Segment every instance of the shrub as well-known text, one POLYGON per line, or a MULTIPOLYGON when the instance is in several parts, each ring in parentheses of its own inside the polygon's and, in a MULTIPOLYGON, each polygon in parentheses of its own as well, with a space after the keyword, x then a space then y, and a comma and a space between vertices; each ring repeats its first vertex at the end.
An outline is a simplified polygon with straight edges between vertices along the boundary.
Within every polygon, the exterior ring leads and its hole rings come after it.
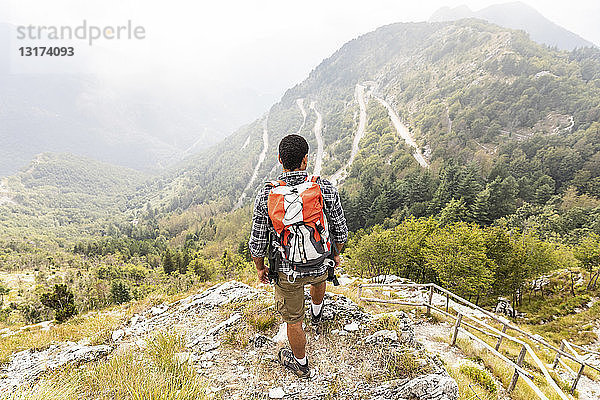
POLYGON ((69 290, 67 286, 63 284, 55 284, 53 292, 44 293, 40 296, 40 300, 43 305, 54 310, 55 312, 55 318, 57 322, 63 322, 67 320, 71 317, 77 314, 73 293, 69 290))
POLYGON ((495 382, 488 372, 473 365, 463 364, 460 368, 460 372, 469 377, 473 381, 482 387, 490 393, 495 394, 497 390, 497 387, 495 382))
POLYGON ((33 324, 38 323, 42 321, 42 312, 41 308, 35 305, 31 304, 22 304, 19 308, 27 324, 33 324))

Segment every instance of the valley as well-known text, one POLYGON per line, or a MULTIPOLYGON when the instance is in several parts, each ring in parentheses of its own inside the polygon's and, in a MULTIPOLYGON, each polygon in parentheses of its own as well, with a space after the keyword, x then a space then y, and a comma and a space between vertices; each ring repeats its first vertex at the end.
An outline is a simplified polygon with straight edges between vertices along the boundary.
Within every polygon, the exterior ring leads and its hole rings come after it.
MULTIPOLYGON (((317 65, 303 81, 289 88, 263 116, 237 129, 227 138, 158 171, 143 172, 67 153, 40 152, 21 171, 0 180, 0 365, 5 368, 14 352, 30 362, 55 351, 63 362, 75 347, 85 354, 106 356, 79 369, 62 362, 53 375, 36 375, 40 386, 85 391, 77 382, 113 387, 105 379, 130 364, 137 383, 186 378, 174 386, 199 399, 208 381, 211 395, 268 396, 271 389, 292 398, 305 389, 318 399, 351 396, 354 391, 379 400, 409 389, 398 381, 408 376, 459 385, 460 393, 451 399, 468 400, 477 392, 481 399, 533 398, 521 381, 512 396, 506 392, 513 370, 492 363, 483 351, 464 339, 452 350, 447 342, 454 325, 402 307, 362 304, 357 298, 357 284, 384 275, 417 283, 435 283, 491 311, 501 299, 517 312, 506 319, 558 347, 564 339, 584 348, 597 349, 600 320, 600 112, 600 51, 591 47, 564 51, 535 43, 523 32, 472 19, 447 22, 389 24, 351 40, 317 65), (296 385, 271 362, 278 331, 270 287, 258 285, 248 246, 254 196, 264 183, 279 176, 278 143, 288 133, 303 135, 309 143, 309 171, 327 178, 337 186, 350 233, 339 272, 346 282, 339 288, 330 287, 328 304, 336 304, 341 319, 331 318, 322 331, 310 330, 310 342, 321 372, 314 384, 296 385), (366 337, 376 342, 384 364, 354 358, 348 348, 367 354, 366 337), (211 303, 238 292, 255 296, 229 304, 211 303), (340 350, 334 362, 328 362, 326 343, 340 350), (410 332, 427 350, 399 339, 410 332), (64 384, 70 372, 82 379, 64 384)), ((600 376, 587 370, 574 398, 592 399, 600 376)), ((564 391, 573 378, 564 366, 552 375, 564 391)), ((508 346, 502 354, 516 362, 520 348, 508 346)), ((538 364, 527 355, 522 367, 532 372, 538 364)), ((117 378, 113 394, 125 389, 117 378)), ((387 300, 398 299, 392 292, 380 295, 387 300)), ((544 355, 543 363, 552 364, 551 355, 544 355)), ((452 303, 453 311, 467 311, 452 303)), ((408 289, 402 296, 417 296, 408 289)))

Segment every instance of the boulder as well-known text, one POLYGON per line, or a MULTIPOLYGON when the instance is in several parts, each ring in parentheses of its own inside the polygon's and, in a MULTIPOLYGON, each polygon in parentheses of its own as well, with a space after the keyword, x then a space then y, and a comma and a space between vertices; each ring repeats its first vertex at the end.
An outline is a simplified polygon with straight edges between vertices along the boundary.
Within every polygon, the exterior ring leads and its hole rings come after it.
POLYGON ((515 317, 515 312, 511 305, 510 301, 509 300, 502 297, 499 297, 495 308, 494 311, 499 314, 503 314, 511 317, 515 317))
POLYGON ((398 342, 398 333, 394 330, 380 330, 364 338, 365 343, 369 344, 398 342))
POLYGON ((458 386, 455 380, 445 373, 440 374, 429 374, 418 377, 411 380, 405 379, 393 381, 381 386, 375 390, 369 400, 388 400, 392 399, 401 400, 457 400, 459 393, 458 386))

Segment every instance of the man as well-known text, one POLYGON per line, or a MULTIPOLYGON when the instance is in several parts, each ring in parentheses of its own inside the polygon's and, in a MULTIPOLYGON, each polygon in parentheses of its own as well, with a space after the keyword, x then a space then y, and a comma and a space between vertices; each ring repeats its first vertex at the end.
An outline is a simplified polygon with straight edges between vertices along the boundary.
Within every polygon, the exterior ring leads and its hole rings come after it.
MULTIPOLYGON (((323 312, 323 303, 330 258, 312 268, 298 271, 292 263, 284 258, 281 262, 278 272, 278 281, 275 286, 276 309, 281 315, 287 326, 287 334, 291 349, 283 348, 279 353, 280 363, 300 377, 305 378, 311 376, 306 353, 306 337, 302 325, 304 317, 304 285, 310 285, 311 305, 311 320, 313 324, 319 323, 323 312)), ((264 189, 260 191, 255 200, 253 220, 249 248, 257 269, 258 278, 262 283, 269 284, 268 269, 263 261, 267 252, 269 232, 274 232, 273 222, 269 216, 268 204, 270 191, 274 188, 270 185, 265 185, 264 189)), ((319 186, 322 196, 324 213, 327 219, 332 248, 333 260, 337 267, 340 263, 340 253, 348 237, 348 231, 338 191, 328 180, 317 178, 315 182, 319 186)), ((283 138, 279 145, 279 161, 283 166, 283 172, 278 179, 287 185, 294 186, 307 182, 308 144, 304 138, 298 135, 292 134, 283 138)))

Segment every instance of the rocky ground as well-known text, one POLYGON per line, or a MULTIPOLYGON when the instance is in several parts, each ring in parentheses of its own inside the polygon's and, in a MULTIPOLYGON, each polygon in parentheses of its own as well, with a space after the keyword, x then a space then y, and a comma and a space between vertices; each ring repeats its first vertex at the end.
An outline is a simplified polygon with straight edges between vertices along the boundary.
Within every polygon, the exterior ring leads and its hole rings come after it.
POLYGON ((365 312, 347 297, 330 293, 326 294, 323 321, 318 327, 307 326, 308 353, 313 375, 309 380, 301 380, 281 368, 276 360, 278 349, 286 344, 284 327, 275 323, 272 293, 251 287, 239 282, 230 281, 170 304, 162 304, 135 315, 123 326, 113 332, 110 342, 99 346, 89 346, 83 343, 58 343, 42 350, 29 350, 15 354, 0 373, 0 393, 9 393, 24 385, 33 384, 47 372, 72 363, 83 364, 130 349, 143 349, 158 331, 182 334, 185 338, 186 350, 174 356, 181 362, 190 364, 206 379, 208 391, 213 398, 240 399, 284 398, 289 399, 423 399, 450 400, 458 398, 458 385, 447 373, 438 357, 432 355, 416 340, 412 321, 404 312, 375 316, 365 312))

